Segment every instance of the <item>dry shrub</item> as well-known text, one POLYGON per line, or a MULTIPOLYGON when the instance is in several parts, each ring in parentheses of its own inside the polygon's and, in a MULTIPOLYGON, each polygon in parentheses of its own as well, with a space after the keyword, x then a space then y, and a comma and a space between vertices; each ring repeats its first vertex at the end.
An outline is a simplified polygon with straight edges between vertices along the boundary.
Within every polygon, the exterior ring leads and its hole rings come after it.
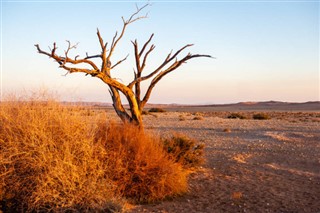
POLYGON ((167 111, 161 108, 152 108, 148 110, 150 111, 148 112, 157 112, 162 113, 167 111))
POLYGON ((195 140, 191 139, 186 136, 178 134, 176 134, 170 138, 166 139, 163 139, 164 147, 167 151, 171 157, 173 159, 177 162, 181 163, 185 168, 190 168, 200 166, 204 161, 204 144, 196 144, 195 140))
POLYGON ((107 125, 105 115, 94 114, 89 120, 87 115, 83 115, 82 110, 75 106, 63 106, 53 101, 12 101, 1 103, 0 116, 0 210, 15 212, 36 212, 41 211, 64 212, 121 211, 123 203, 123 197, 130 198, 134 201, 141 202, 148 202, 183 193, 188 189, 186 180, 187 172, 179 163, 174 162, 164 150, 159 138, 145 134, 135 127, 129 125, 119 126, 115 124, 107 125))
POLYGON ((1 103, 0 118, 0 170, 1 198, 4 211, 71 211, 75 210, 88 211, 107 210, 117 206, 115 200, 114 183, 104 175, 107 169, 107 164, 98 158, 106 154, 104 147, 100 144, 94 143, 94 125, 77 113, 71 114, 69 107, 63 107, 55 102, 34 102, 14 101, 12 102, 1 103))
POLYGON ((257 113, 253 115, 253 119, 258 120, 266 120, 270 119, 270 116, 268 114, 264 113, 257 113))
POLYGON ((142 115, 149 115, 149 112, 144 110, 142 111, 142 115))
POLYGON ((205 119, 201 116, 196 116, 192 119, 195 120, 202 120, 205 119))
POLYGON ((180 114, 179 117, 179 121, 185 121, 186 119, 184 115, 182 114, 180 114))
POLYGON ((231 113, 230 116, 229 114, 227 118, 232 119, 246 119, 248 118, 240 113, 231 113))
POLYGON ((170 159, 168 155, 163 148, 160 138, 145 133, 135 126, 127 124, 121 125, 101 123, 97 136, 104 141, 108 151, 110 151, 109 156, 112 160, 108 162, 108 171, 107 175, 110 176, 117 186, 118 192, 125 197, 137 202, 149 202, 184 193, 187 189, 187 171, 179 164, 170 159))

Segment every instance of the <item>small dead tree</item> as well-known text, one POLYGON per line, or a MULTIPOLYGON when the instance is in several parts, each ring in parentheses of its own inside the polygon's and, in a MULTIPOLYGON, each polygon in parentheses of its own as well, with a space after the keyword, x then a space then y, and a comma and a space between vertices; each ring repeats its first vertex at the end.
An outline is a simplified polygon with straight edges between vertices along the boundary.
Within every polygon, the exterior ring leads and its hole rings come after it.
POLYGON ((146 7, 150 5, 148 3, 142 7, 137 7, 137 10, 127 20, 122 17, 123 25, 119 35, 117 31, 113 37, 109 50, 107 47, 109 42, 105 42, 97 28, 97 35, 101 49, 101 53, 94 55, 87 55, 82 58, 78 55, 74 58, 69 57, 69 52, 77 47, 77 44, 73 45, 68 41, 68 48, 64 51, 64 55, 59 55, 56 53, 57 47, 55 42, 49 52, 42 50, 38 44, 34 45, 38 49, 38 53, 46 55, 53 59, 59 64, 59 68, 67 69, 67 74, 80 72, 93 77, 97 77, 109 86, 110 92, 113 102, 113 106, 117 114, 123 122, 129 122, 137 125, 142 126, 142 111, 149 99, 155 85, 165 76, 179 67, 184 63, 193 58, 204 57, 211 57, 210 55, 194 54, 189 53, 180 59, 177 58, 181 52, 193 44, 187 44, 174 53, 169 53, 162 63, 154 70, 146 75, 142 75, 143 71, 144 71, 149 54, 155 49, 155 45, 149 45, 154 35, 153 33, 140 49, 137 40, 132 41, 134 51, 136 66, 134 73, 134 79, 127 85, 112 77, 111 71, 117 66, 127 59, 127 56, 113 64, 111 58, 118 44, 122 38, 128 26, 134 22, 147 17, 148 16, 139 16, 139 13, 146 7), (152 78, 151 82, 144 96, 141 95, 141 82, 145 81, 152 78), (121 92, 126 98, 130 107, 130 112, 126 111, 123 105, 120 96, 121 92), (100 66, 92 61, 96 58, 101 59, 101 65, 100 66), (81 67, 80 65, 85 65, 90 68, 81 67))

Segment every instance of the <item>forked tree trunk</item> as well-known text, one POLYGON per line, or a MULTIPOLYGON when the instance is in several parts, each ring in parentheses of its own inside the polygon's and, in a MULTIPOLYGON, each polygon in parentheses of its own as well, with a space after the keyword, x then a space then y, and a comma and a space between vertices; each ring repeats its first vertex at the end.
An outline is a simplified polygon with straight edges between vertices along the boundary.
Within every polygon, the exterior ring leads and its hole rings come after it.
POLYGON ((139 108, 139 106, 135 98, 135 95, 133 93, 129 95, 131 96, 127 96, 127 99, 129 103, 131 116, 130 123, 137 125, 142 128, 143 126, 142 116, 141 112, 139 108))
POLYGON ((143 124, 142 115, 139 110, 135 109, 134 107, 130 107, 130 110, 131 116, 127 116, 123 114, 121 108, 120 109, 118 105, 113 104, 113 106, 117 114, 124 123, 130 123, 136 125, 140 127, 143 127, 143 124))
POLYGON ((117 114, 123 122, 127 123, 131 123, 138 126, 143 127, 142 114, 142 110, 140 109, 135 96, 133 93, 124 94, 129 104, 130 110, 130 114, 127 112, 121 102, 120 95, 118 90, 110 86, 110 93, 112 97, 113 101, 113 106, 117 114))

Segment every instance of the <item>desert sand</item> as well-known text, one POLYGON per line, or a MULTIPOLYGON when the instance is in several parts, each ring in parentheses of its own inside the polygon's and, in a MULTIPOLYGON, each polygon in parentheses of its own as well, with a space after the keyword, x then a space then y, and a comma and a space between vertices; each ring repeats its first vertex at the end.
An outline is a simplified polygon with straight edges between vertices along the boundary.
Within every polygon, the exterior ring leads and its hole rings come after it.
POLYGON ((150 114, 144 116, 145 128, 163 136, 175 132, 180 132, 205 144, 205 154, 206 162, 201 168, 190 175, 190 182, 188 194, 157 203, 133 206, 129 212, 316 212, 320 212, 320 112, 301 112, 267 111, 271 119, 267 120, 253 120, 250 116, 255 113, 248 111, 242 112, 250 119, 227 119, 230 112, 206 110, 200 114, 197 109, 189 110, 169 110, 170 112, 150 114), (194 120, 195 116, 199 120, 194 120))

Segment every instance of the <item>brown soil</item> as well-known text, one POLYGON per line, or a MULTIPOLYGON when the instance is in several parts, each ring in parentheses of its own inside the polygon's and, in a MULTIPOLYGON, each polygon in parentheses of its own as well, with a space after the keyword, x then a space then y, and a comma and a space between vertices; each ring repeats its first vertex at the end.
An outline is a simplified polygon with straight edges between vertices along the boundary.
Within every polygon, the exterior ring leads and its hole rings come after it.
MULTIPOLYGON (((196 172, 190 175, 190 185, 188 194, 155 204, 137 205, 128 212, 320 212, 320 113, 314 112, 310 113, 286 112, 268 112, 271 118, 270 120, 236 119, 227 119, 228 113, 224 112, 189 113, 185 112, 169 112, 144 116, 145 127, 162 135, 169 134, 173 131, 180 132, 198 140, 206 145, 206 164, 196 172), (195 116, 204 118, 199 120, 193 120, 195 116)), ((245 112, 247 117, 252 117, 254 112, 245 112)))

